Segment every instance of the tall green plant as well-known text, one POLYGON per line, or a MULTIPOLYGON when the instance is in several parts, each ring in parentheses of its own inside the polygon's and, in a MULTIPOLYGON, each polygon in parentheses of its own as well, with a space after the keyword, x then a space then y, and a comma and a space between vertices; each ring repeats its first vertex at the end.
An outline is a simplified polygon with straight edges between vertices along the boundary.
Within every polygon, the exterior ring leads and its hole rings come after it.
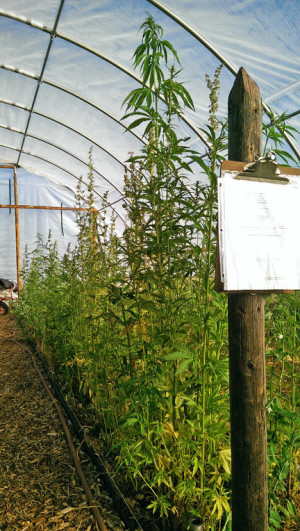
MULTIPOLYGON (((191 507, 200 498, 203 508, 209 500, 205 483, 206 457, 216 455, 216 444, 207 452, 208 439, 215 440, 216 417, 208 413, 214 399, 211 392, 223 338, 219 340, 218 354, 208 357, 211 347, 210 331, 213 320, 212 274, 216 239, 216 168, 221 159, 220 150, 225 148, 225 127, 221 128, 220 136, 211 126, 206 131, 212 146, 207 163, 187 147, 186 139, 177 139, 174 120, 180 118, 184 106, 194 109, 192 99, 179 79, 174 66, 167 68, 168 51, 178 63, 177 54, 171 45, 162 38, 162 29, 149 17, 142 27, 143 41, 134 54, 135 65, 140 67, 143 86, 131 92, 125 100, 128 111, 124 118, 134 118, 128 129, 144 124, 147 144, 141 155, 133 157, 125 179, 128 217, 131 223, 125 232, 127 260, 131 265, 131 278, 135 278, 135 299, 137 315, 135 340, 143 356, 140 363, 141 377, 145 379, 142 394, 133 403, 124 425, 127 431, 131 425, 132 444, 126 439, 120 450, 120 462, 126 463, 127 468, 156 494, 150 507, 164 516, 173 515, 173 527, 179 521, 186 503, 191 507), (183 171, 192 171, 188 160, 198 163, 209 177, 210 187, 197 185, 194 196, 187 188, 183 171), (147 434, 145 449, 150 448, 154 475, 142 475, 141 437, 145 438, 145 429, 147 434), (147 332, 142 328, 146 312, 147 332), (161 100, 165 102, 164 112, 159 107, 161 100), (214 426, 209 433, 207 428, 209 423, 214 426), (178 459, 178 466, 170 468, 178 459), (200 444, 201 452, 196 458, 200 444), (164 448, 158 453, 156 447, 164 448)), ((218 488, 219 496, 210 501, 215 509, 213 518, 220 519, 224 509, 229 510, 227 495, 218 488)), ((221 478, 222 462, 228 472, 228 455, 225 451, 218 466, 216 460, 213 466, 217 478, 221 478)), ((211 86, 215 98, 218 90, 218 72, 211 86)), ((225 308, 220 300, 214 311, 225 308)))
MULTIPOLYGON (((140 69, 143 85, 129 94, 125 101, 128 129, 144 126, 145 146, 141 153, 130 157, 125 176, 124 191, 126 198, 127 226, 121 239, 115 235, 113 218, 108 224, 106 196, 99 211, 95 210, 92 158, 90 153, 89 185, 87 190, 79 183, 76 196, 78 235, 76 247, 60 259, 51 237, 45 244, 39 237, 30 263, 28 255, 23 293, 15 312, 26 319, 29 328, 61 377, 66 394, 72 394, 94 414, 93 432, 101 434, 103 445, 109 448, 122 472, 145 498, 161 529, 178 529, 180 525, 187 527, 189 514, 200 514, 211 531, 230 530, 230 458, 226 298, 214 291, 214 269, 216 245, 216 198, 217 176, 226 146, 226 125, 217 119, 218 97, 221 68, 217 69, 213 80, 206 76, 210 99, 209 125, 201 130, 210 147, 204 157, 187 148, 187 139, 178 138, 176 125, 186 107, 193 109, 192 99, 180 79, 179 59, 172 45, 164 39, 162 30, 150 15, 141 27, 142 42, 133 55, 135 67, 140 69), (194 186, 187 186, 191 168, 203 174, 194 186)), ((299 299, 296 295, 289 298, 273 296, 267 306, 268 376, 268 422, 270 489, 270 530, 279 529, 285 519, 290 529, 296 529, 297 451, 297 368, 299 345, 299 299)), ((272 128, 267 133, 266 143, 277 141, 272 128)))
POLYGON ((272 110, 265 119, 267 123, 263 123, 263 136, 264 138, 263 155, 266 155, 269 150, 274 150, 278 158, 282 163, 288 165, 292 163, 299 167, 299 162, 292 153, 283 148, 286 143, 285 134, 293 139, 294 139, 294 135, 297 130, 287 122, 289 118, 285 112, 280 115, 276 115, 272 110))

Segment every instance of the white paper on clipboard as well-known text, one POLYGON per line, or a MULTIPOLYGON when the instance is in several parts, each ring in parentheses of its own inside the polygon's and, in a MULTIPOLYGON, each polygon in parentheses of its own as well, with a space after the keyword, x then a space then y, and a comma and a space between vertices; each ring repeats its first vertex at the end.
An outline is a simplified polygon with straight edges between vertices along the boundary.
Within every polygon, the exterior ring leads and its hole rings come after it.
POLYGON ((224 284, 224 291, 273 290, 300 290, 300 176, 287 174, 289 184, 271 183, 234 179, 238 172, 234 171, 222 171, 218 183, 219 241, 221 280, 224 284))

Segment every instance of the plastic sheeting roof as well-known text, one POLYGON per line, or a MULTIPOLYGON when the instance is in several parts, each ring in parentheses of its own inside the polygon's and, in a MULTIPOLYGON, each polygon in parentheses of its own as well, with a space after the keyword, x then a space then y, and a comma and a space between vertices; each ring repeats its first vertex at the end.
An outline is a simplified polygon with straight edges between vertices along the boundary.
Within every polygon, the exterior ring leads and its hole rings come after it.
MULTIPOLYGON (((177 50, 183 69, 181 76, 194 100, 196 112, 188 111, 180 124, 183 136, 190 136, 193 148, 205 153, 206 147, 199 135, 199 128, 207 124, 209 99, 205 78, 206 72, 212 79, 216 68, 222 61, 225 66, 221 73, 220 114, 226 116, 228 95, 239 67, 243 66, 260 87, 263 101, 277 113, 295 114, 289 123, 300 130, 299 100, 300 90, 299 55, 300 2, 293 0, 197 0, 88 0, 42 0, 0 0, 0 160, 19 166, 19 185, 25 201, 30 204, 73 204, 78 177, 88 174, 88 152, 92 145, 97 193, 101 196, 108 189, 108 199, 119 214, 119 228, 123 224, 122 199, 124 164, 130 152, 137 152, 142 146, 141 130, 124 133, 127 123, 121 120, 125 110, 120 107, 128 93, 138 86, 138 72, 133 71, 131 57, 141 38, 138 29, 149 12, 164 29, 164 35, 177 50)), ((13 259, 7 260, 11 239, 11 215, 6 210, 1 212, 2 232, 0 267, 1 276, 15 276, 13 259)), ((51 213, 30 211, 30 224, 26 210, 21 235, 22 246, 34 240, 33 231, 44 232, 50 225, 51 213)), ((5 203, 8 188, 9 170, 0 173, 0 202, 5 203)), ((66 244, 74 232, 74 214, 64 214, 65 224, 69 228, 64 237, 66 244)), ((299 155, 300 135, 296 136, 288 148, 299 155)), ((58 228, 53 230, 54 236, 61 240, 62 231, 57 212, 58 228)))

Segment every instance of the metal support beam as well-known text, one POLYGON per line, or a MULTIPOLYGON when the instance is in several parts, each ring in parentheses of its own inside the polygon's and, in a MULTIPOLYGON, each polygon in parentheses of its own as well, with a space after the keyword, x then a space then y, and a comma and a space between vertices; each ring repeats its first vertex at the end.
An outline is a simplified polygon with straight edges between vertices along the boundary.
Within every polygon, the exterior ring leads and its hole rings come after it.
MULTIPOLYGON (((59 165, 54 162, 42 157, 23 150, 23 154, 36 158, 45 162, 65 172, 70 175, 78 181, 80 180, 75 174, 71 172, 67 169, 59 165)), ((127 226, 125 219, 121 215, 112 205, 113 205, 122 200, 124 200, 123 196, 117 200, 107 204, 107 207, 112 209, 113 212, 121 219, 125 226, 127 226)), ((15 151, 19 150, 13 146, 6 145, 0 142, 0 146, 15 151)), ((103 200, 103 196, 96 190, 94 190, 95 195, 96 195, 103 200)), ((89 184, 82 180, 81 181, 87 188, 89 184)), ((0 167, 15 167, 12 165, 7 165, 1 166, 0 167)), ((70 191, 74 193, 73 190, 70 191)))
POLYGON ((65 0, 60 0, 60 4, 58 10, 54 25, 50 35, 50 39, 44 59, 40 75, 39 76, 38 83, 34 94, 32 103, 29 115, 25 129, 24 135, 21 147, 20 146, 17 164, 18 166, 24 145, 31 118, 40 87, 48 60, 52 46, 55 36, 58 23, 61 15, 65 0))
POLYGON ((20 240, 20 234, 19 219, 18 196, 18 191, 17 174, 16 167, 14 167, 14 196, 15 206, 14 204, 15 210, 15 228, 16 250, 16 256, 17 276, 17 280, 19 295, 22 289, 21 265, 20 240))
MULTIPOLYGON (((0 16, 6 17, 25 24, 71 43, 72 44, 81 48, 107 62, 135 80, 139 83, 142 81, 132 72, 115 61, 96 50, 86 45, 82 42, 71 38, 66 35, 56 31, 56 26, 52 29, 46 27, 34 22, 34 21, 0 10, 0 16)), ((187 31, 212 53, 215 57, 219 59, 232 74, 236 75, 237 71, 235 67, 214 47, 201 35, 174 13, 157 0, 146 0, 163 12, 187 31)), ((181 118, 205 144, 208 148, 210 147, 206 139, 194 125, 182 114, 181 118)), ((290 147, 298 158, 300 161, 300 152, 288 134, 279 127, 280 132, 281 131, 290 147)), ((270 116, 271 111, 267 104, 263 102, 262 104, 266 113, 270 116)), ((20 69, 19 73, 24 73, 20 69)))
MULTIPOLYGON (((90 210, 89 208, 77 207, 52 206, 40 205, 30 205, 12 204, 6 205, 8 204, 0 204, 0 208, 6 209, 4 208, 21 209, 47 210, 66 211, 78 211, 87 212, 90 210)), ((97 212, 102 210, 95 209, 92 209, 92 211, 96 211, 97 212)))
MULTIPOLYGON (((28 138, 32 138, 41 142, 45 143, 50 146, 63 152, 76 160, 86 166, 89 167, 89 163, 87 163, 76 155, 46 139, 30 134, 26 134, 28 138)), ((119 188, 117 187, 107 178, 94 167, 93 166, 93 171, 96 173, 105 181, 111 186, 123 197, 124 197, 124 201, 128 201, 126 199, 119 188)), ((0 124, 0 128, 2 128, 7 129, 20 134, 23 134, 23 132, 14 128, 10 127, 5 127, 4 125, 0 124)))
MULTIPOLYGON (((36 111, 32 114, 34 114, 50 120, 51 121, 77 134, 82 138, 87 140, 110 156, 118 163, 124 167, 126 165, 112 153, 101 145, 99 144, 89 137, 82 133, 78 130, 54 118, 52 118, 47 114, 36 111)), ((7 126, 4 124, 0 124, 0 128, 6 129, 18 133, 23 134, 25 132, 11 126, 7 126)), ((12 105, 18 107, 18 105, 0 99, 0 103, 3 103, 8 105, 12 105)), ((39 139, 40 137, 33 136, 32 134, 27 134, 28 137, 39 139)), ((23 110, 29 110, 28 108, 23 110)))

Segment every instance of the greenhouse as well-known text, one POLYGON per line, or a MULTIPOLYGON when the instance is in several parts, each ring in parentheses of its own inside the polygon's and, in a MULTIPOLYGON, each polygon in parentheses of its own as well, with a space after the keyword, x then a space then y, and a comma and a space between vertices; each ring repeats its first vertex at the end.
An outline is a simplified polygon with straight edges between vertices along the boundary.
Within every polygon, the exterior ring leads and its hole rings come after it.
POLYGON ((299 468, 300 236, 300 102, 299 40, 300 6, 296 1, 218 0, 88 0, 0 0, 0 220, 0 336, 1 340, 0 383, 0 530, 77 529, 168 531, 296 531, 300 525, 299 468))

